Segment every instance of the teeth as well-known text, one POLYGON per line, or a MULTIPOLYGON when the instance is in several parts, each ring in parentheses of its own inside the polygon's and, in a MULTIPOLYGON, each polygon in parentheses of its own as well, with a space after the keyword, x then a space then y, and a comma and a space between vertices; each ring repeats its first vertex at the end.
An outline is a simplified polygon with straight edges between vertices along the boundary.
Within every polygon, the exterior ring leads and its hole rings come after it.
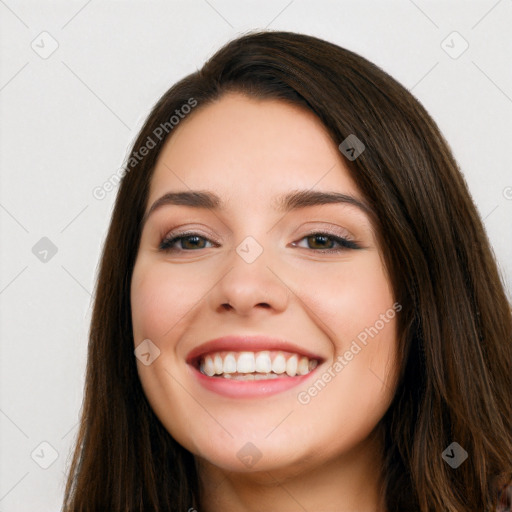
POLYGON ((286 374, 292 377, 296 375, 298 364, 298 357, 297 355, 293 355, 287 360, 286 365, 286 374))
POLYGON ((237 365, 237 373, 251 373, 255 371, 255 358, 254 353, 250 352, 241 352, 239 355, 237 365))
POLYGON ((205 359, 204 372, 205 370, 206 375, 210 376, 214 376, 215 372, 213 360, 210 356, 206 356, 205 359))
POLYGON ((228 374, 223 374, 223 378, 234 380, 269 380, 278 378, 278 375, 272 373, 266 374, 253 373, 253 374, 236 375, 228 374))
POLYGON ((233 376, 233 380, 254 380, 255 378, 256 377, 252 374, 246 374, 242 375, 239 375, 233 376))
POLYGON ((245 351, 243 352, 224 352, 210 353, 199 360, 199 370, 204 374, 211 377, 217 376, 235 380, 256 380, 273 379, 285 374, 290 377, 305 375, 318 366, 318 360, 311 360, 307 357, 280 351, 262 351, 257 353, 245 351))
POLYGON ((270 352, 266 351, 265 352, 261 352, 257 354, 255 361, 255 371, 262 373, 270 373, 272 369, 272 364, 270 356, 270 352))
POLYGON ((214 364, 215 374, 219 375, 223 373, 223 362, 222 357, 218 354, 216 354, 213 361, 214 364))
POLYGON ((286 360, 283 354, 278 354, 275 358, 272 364, 272 371, 277 374, 281 374, 285 372, 286 368, 286 360))
POLYGON ((223 373, 235 373, 237 370, 237 365, 234 353, 230 352, 225 356, 224 360, 223 369, 223 373))
POLYGON ((261 374, 254 374, 254 380, 263 380, 274 379, 278 378, 277 374, 269 373, 265 375, 261 374))
POLYGON ((301 357, 298 363, 297 369, 297 373, 300 375, 304 375, 308 373, 309 371, 309 361, 307 357, 301 357))

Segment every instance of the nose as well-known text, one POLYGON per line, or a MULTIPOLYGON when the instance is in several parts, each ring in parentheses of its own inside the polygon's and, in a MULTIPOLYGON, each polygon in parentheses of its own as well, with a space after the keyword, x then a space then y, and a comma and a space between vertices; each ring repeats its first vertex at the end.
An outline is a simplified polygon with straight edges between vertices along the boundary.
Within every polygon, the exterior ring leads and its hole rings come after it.
POLYGON ((288 303, 290 292, 285 282, 274 268, 265 251, 254 261, 250 262, 245 261, 234 249, 221 276, 209 295, 212 307, 218 312, 222 313, 229 312, 242 316, 250 316, 264 310, 268 310, 274 313, 284 311, 288 303))

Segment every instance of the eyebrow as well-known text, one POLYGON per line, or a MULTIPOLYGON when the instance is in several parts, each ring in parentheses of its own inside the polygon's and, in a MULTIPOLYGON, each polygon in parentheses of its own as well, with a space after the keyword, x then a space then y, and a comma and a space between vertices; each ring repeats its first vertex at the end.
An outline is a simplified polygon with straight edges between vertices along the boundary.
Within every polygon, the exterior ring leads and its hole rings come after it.
MULTIPOLYGON (((329 204, 347 204, 358 208, 367 214, 372 214, 372 209, 363 201, 358 199, 353 196, 337 192, 329 192, 306 190, 297 190, 278 197, 274 201, 273 206, 278 212, 285 213, 301 208, 317 206, 329 204)), ((158 209, 164 206, 171 205, 179 205, 202 209, 208 209, 216 211, 224 209, 223 203, 218 195, 208 191, 183 191, 181 192, 170 192, 165 194, 155 201, 143 218, 142 225, 144 225, 151 214, 158 209)))

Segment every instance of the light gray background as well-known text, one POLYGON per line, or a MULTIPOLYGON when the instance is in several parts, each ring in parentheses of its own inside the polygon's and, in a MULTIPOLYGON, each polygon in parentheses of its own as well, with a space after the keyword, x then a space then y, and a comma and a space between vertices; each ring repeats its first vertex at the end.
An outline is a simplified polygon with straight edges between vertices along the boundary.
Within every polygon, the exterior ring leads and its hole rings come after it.
POLYGON ((512 275, 512 183, 510 141, 512 130, 512 41, 507 32, 512 25, 512 0, 452 1, 311 1, 291 0, 238 2, 233 0, 153 1, 66 1, 59 2, 0 0, 1 58, 0 80, 1 190, 0 196, 1 256, 0 293, 1 337, 0 448, 0 512, 60 511, 67 460, 77 431, 86 359, 87 332, 97 265, 116 191, 99 201, 92 196, 93 188, 101 185, 120 167, 146 114, 162 93, 183 76, 195 70, 224 43, 247 30, 266 27, 313 34, 357 52, 376 63, 410 89, 431 114, 450 143, 483 218, 510 294, 512 275), (50 238, 58 252, 44 263, 31 250, 42 237, 50 238), (465 43, 451 32, 458 31, 470 47, 455 59, 465 43), (42 58, 51 48, 53 38, 60 46, 47 58, 42 58))

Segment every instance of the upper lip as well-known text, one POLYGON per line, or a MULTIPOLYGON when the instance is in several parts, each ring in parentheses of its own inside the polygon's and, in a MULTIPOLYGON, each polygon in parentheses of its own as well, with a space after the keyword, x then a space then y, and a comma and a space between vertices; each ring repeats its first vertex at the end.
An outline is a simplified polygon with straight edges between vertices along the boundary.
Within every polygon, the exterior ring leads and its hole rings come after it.
POLYGON ((296 353, 303 356, 322 362, 323 358, 287 340, 265 336, 235 335, 226 336, 207 341, 193 348, 188 354, 186 358, 187 363, 192 363, 200 359, 200 357, 208 353, 224 351, 232 351, 237 352, 246 351, 253 352, 278 350, 296 353))

